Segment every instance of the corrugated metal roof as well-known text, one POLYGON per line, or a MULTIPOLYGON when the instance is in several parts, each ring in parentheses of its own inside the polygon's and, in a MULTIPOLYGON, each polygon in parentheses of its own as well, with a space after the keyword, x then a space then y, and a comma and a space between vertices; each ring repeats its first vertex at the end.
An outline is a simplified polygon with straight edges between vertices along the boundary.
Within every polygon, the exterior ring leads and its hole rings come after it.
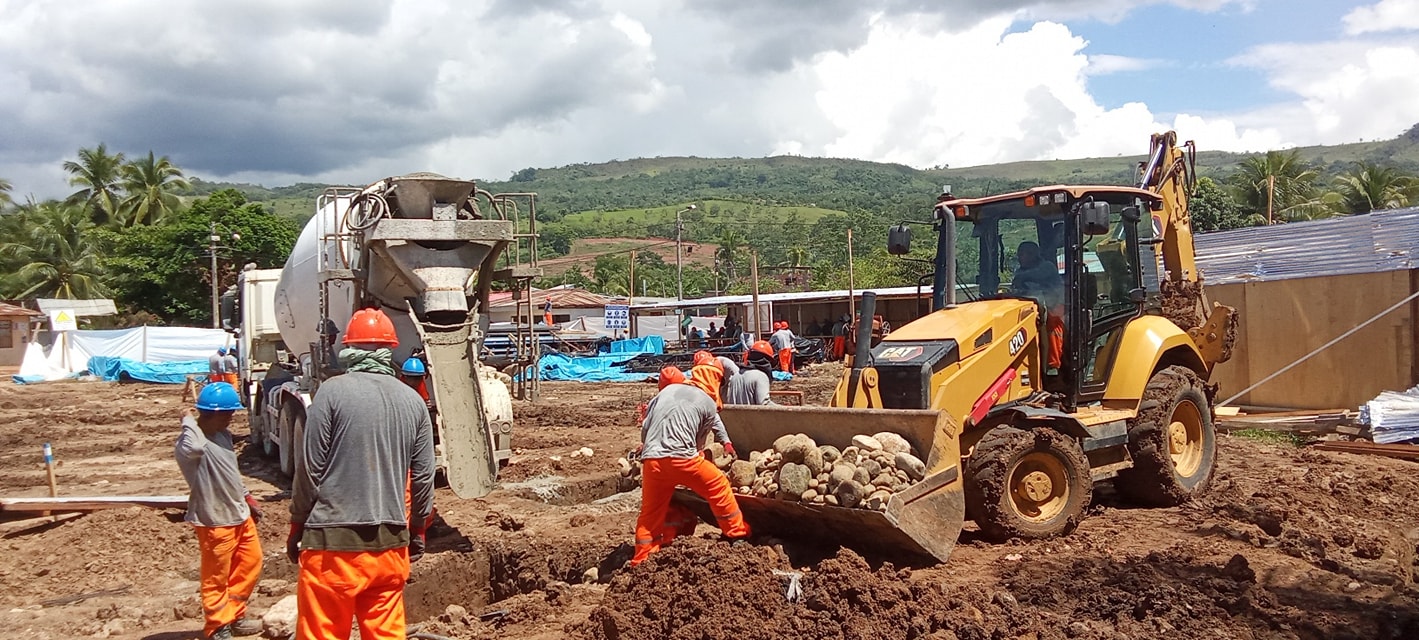
MULTIPOLYGON (((554 309, 601 308, 616 299, 590 292, 582 289, 570 288, 554 288, 556 289, 536 290, 532 291, 530 296, 536 312, 540 313, 542 306, 550 299, 554 309)), ((515 306, 519 301, 512 299, 510 295, 498 300, 490 296, 489 308, 507 308, 515 306)), ((526 301, 527 297, 522 297, 521 301, 526 301)))
POLYGON ((1207 283, 1215 284, 1419 269, 1419 206, 1360 215, 1199 234, 1195 241, 1198 265, 1207 283))
POLYGON ((7 303, 0 302, 0 316, 14 316, 18 315, 33 316, 43 316, 43 313, 7 303))
MULTIPOLYGON (((752 295, 730 295, 648 304, 637 303, 632 307, 637 310, 647 310, 704 307, 752 303, 752 295)), ((845 290, 836 290, 774 293, 760 294, 759 302, 816 302, 847 301, 849 291, 845 290)), ((914 286, 903 287, 879 288, 852 291, 854 296, 859 296, 866 291, 872 291, 880 297, 899 298, 912 298, 918 294, 918 288, 914 286)), ((921 295, 928 298, 932 295, 930 285, 920 288, 921 295)), ((962 292, 967 288, 963 285, 962 292)))
POLYGON ((85 300, 73 299, 35 299, 40 310, 46 313, 52 310, 67 309, 72 310, 76 316, 81 317, 115 315, 117 311, 114 301, 110 299, 89 299, 85 300))

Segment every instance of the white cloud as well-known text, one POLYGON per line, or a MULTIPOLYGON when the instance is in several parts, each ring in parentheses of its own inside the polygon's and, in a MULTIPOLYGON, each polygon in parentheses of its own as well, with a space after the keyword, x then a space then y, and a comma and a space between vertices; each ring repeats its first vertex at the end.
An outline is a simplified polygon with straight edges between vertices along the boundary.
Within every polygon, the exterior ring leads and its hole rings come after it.
POLYGON ((1272 86, 1300 98, 1299 104, 1278 105, 1275 120, 1285 122, 1295 137, 1307 144, 1331 144, 1396 136, 1419 120, 1419 76, 1414 70, 1419 67, 1419 44, 1412 42, 1339 41, 1328 43, 1272 44, 1257 47, 1236 58, 1235 63, 1256 67, 1266 73, 1272 86))
POLYGON ((1134 72, 1152 69, 1166 65, 1165 61, 1157 59, 1141 58, 1107 54, 1094 54, 1087 57, 1088 64, 1084 71, 1087 75, 1096 76, 1118 73, 1134 72))
MULTIPOLYGON (((916 31, 911 25, 879 20, 865 45, 851 52, 824 54, 813 67, 823 87, 817 94, 818 105, 839 130, 832 139, 806 146, 806 152, 898 162, 916 166, 967 166, 1022 160, 1144 153, 1149 135, 1168 128, 1143 103, 1129 103, 1114 109, 1103 108, 1088 91, 1087 78, 1095 59, 1082 53, 1087 44, 1062 24, 1042 22, 1023 32, 1010 33, 1011 18, 994 18, 960 34, 916 31)), ((1281 142, 1280 133, 1262 128, 1242 128, 1224 119, 1184 115, 1175 117, 1173 125, 1208 136, 1198 140, 1208 149, 1244 150, 1262 140, 1281 142)))
POLYGON ((1345 28, 1345 33, 1352 35, 1400 30, 1419 30, 1419 0, 1381 0, 1375 4, 1354 8, 1342 18, 1345 28))

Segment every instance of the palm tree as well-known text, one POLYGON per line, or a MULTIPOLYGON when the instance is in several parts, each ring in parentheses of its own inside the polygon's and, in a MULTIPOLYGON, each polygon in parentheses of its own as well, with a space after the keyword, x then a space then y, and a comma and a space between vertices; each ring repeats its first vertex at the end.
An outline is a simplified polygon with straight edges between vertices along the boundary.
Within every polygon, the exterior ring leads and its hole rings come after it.
POLYGON ((180 203, 176 191, 192 188, 182 171, 165 156, 156 159, 151 150, 147 157, 127 163, 123 167, 122 187, 127 195, 119 205, 126 226, 155 223, 176 209, 180 203))
POLYGON ((86 236, 94 226, 87 212, 81 207, 56 201, 36 204, 32 202, 22 208, 14 226, 15 234, 0 243, 0 260, 13 268, 0 283, 0 291, 10 298, 48 297, 74 299, 100 297, 108 293, 102 282, 102 269, 99 252, 86 236))
POLYGON ((1251 157, 1242 162, 1228 180, 1235 199, 1242 208, 1264 223, 1280 220, 1297 220, 1330 215, 1330 210, 1320 198, 1315 185, 1319 173, 1301 160, 1299 150, 1269 151, 1263 156, 1251 157))
POLYGON ((724 231, 718 241, 719 247, 715 256, 726 269, 726 279, 730 283, 736 280, 736 259, 744 243, 745 237, 738 231, 732 228, 724 231))
POLYGON ((78 150, 79 162, 67 161, 63 164, 64 170, 71 175, 70 185, 84 187, 70 196, 65 202, 84 205, 95 224, 105 225, 115 221, 125 158, 122 153, 109 154, 104 143, 100 143, 96 148, 78 150))
POLYGON ((1419 181, 1390 167, 1382 167, 1361 161, 1356 163, 1352 170, 1335 178, 1336 191, 1340 197, 1340 207, 1347 213, 1362 214, 1377 210, 1405 207, 1419 199, 1419 181))
POLYGON ((0 212, 14 204, 11 194, 13 187, 12 183, 6 179, 0 178, 0 212))

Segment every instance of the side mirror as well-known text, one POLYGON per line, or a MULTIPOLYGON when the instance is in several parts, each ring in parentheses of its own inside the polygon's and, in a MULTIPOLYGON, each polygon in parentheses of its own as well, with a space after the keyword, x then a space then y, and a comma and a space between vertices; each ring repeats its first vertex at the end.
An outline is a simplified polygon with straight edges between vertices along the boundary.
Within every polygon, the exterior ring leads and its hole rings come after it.
POLYGON ((889 228, 888 239, 888 252, 892 255, 904 255, 910 253, 911 235, 911 230, 906 224, 898 224, 889 228))
POLYGON ((1131 303, 1137 304, 1146 302, 1148 294, 1146 290, 1142 288, 1133 288, 1128 293, 1128 298, 1131 303))
POLYGON ((1109 206, 1107 202, 1096 202, 1084 202, 1080 207, 1081 225, 1082 234, 1091 236, 1107 234, 1110 230, 1109 217, 1109 206))

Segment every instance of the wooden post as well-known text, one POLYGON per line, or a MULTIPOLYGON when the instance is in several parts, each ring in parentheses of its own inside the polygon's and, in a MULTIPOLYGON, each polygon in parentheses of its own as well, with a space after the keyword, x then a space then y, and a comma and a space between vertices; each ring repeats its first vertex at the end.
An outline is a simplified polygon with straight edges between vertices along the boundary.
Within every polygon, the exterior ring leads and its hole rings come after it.
POLYGON ((1275 175, 1268 175, 1267 222, 1268 225, 1273 224, 1273 211, 1274 195, 1275 175))
POLYGON ((854 280, 852 238, 852 228, 847 229, 847 253, 848 275, 848 314, 850 318, 855 318, 854 301, 854 292, 855 284, 854 280))
POLYGON ((50 497, 57 497, 57 484, 53 460, 52 448, 50 443, 43 444, 43 454, 48 478, 50 497))
POLYGON ((754 335, 754 340, 762 339, 760 334, 762 323, 759 295, 760 291, 759 284, 757 255, 757 251, 751 251, 752 306, 752 319, 753 325, 751 331, 754 335))

